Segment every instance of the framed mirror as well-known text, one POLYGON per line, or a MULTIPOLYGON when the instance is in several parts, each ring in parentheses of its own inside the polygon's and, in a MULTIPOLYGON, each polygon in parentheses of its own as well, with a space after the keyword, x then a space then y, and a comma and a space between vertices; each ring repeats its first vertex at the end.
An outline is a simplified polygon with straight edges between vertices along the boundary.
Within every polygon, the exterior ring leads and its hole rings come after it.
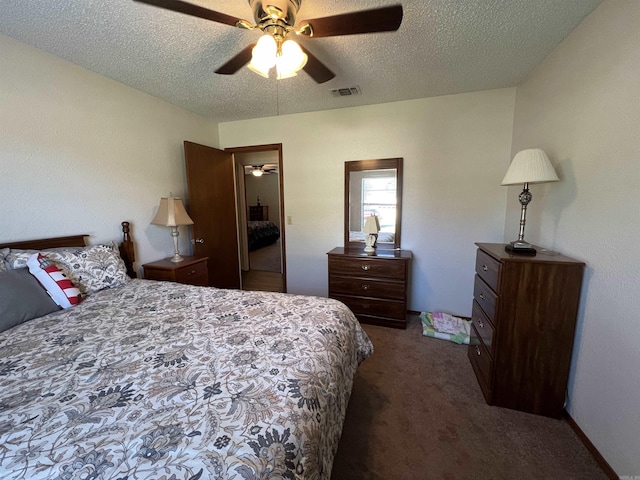
POLYGON ((371 215, 377 215, 380 226, 377 244, 377 249, 400 249, 400 241, 402 210, 402 158, 392 158, 388 159, 349 161, 345 162, 345 178, 344 237, 345 247, 364 247, 366 235, 363 230, 366 218, 371 215))

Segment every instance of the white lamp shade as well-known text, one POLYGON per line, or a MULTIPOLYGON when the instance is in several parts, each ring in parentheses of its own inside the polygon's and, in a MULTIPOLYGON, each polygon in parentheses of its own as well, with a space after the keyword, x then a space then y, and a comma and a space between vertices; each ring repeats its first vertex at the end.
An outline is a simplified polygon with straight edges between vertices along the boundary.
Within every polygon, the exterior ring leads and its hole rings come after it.
POLYGON ((528 183, 541 183, 558 181, 559 179, 548 157, 544 151, 540 149, 527 149, 519 152, 515 155, 506 173, 501 185, 514 185, 528 183))
POLYGON ((157 212, 151 223, 155 225, 161 225, 170 227, 184 225, 191 225, 194 223, 187 213, 181 199, 177 197, 169 197, 167 198, 162 198, 157 212))
POLYGON ((378 217, 374 215, 372 215, 366 218, 363 231, 368 234, 376 234, 380 231, 379 220, 378 222, 378 217))

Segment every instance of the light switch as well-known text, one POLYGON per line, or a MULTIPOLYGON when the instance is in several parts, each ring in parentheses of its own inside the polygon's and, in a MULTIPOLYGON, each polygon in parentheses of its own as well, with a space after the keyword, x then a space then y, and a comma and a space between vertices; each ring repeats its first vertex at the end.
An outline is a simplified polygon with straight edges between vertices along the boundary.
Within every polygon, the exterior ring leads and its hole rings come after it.
POLYGON ((287 223, 288 225, 292 225, 293 224, 292 220, 292 216, 287 216, 287 223))

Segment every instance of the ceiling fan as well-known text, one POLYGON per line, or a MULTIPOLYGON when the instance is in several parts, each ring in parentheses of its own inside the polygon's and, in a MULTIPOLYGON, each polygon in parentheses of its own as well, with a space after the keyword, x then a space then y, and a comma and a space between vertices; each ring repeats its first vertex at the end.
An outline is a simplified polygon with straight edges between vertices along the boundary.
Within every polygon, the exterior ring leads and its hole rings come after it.
POLYGON ((216 22, 249 30, 261 30, 264 34, 257 43, 252 43, 215 71, 215 73, 229 75, 234 74, 247 64, 255 72, 268 77, 270 68, 276 67, 277 78, 287 78, 302 69, 318 83, 323 83, 335 77, 334 73, 304 47, 287 37, 293 34, 305 37, 325 37, 389 31, 396 31, 402 22, 403 10, 401 5, 396 5, 307 20, 296 23, 296 16, 303 0, 249 0, 255 23, 218 12, 180 0, 133 0, 139 2, 216 22))
POLYGON ((263 165, 245 165, 244 168, 245 174, 247 175, 251 174, 255 176, 261 176, 264 174, 272 174, 278 172, 278 168, 276 164, 265 164, 263 165))

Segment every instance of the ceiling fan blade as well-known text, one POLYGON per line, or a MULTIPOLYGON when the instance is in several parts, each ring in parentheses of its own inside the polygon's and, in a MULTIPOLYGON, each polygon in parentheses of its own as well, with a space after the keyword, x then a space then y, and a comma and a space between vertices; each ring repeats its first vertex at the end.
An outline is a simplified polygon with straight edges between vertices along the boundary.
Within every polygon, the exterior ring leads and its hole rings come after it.
POLYGON ((196 5, 179 0, 133 0, 135 1, 177 12, 216 22, 233 26, 237 26, 238 22, 241 22, 241 19, 221 13, 196 5))
POLYGON ((318 83, 323 83, 335 77, 335 74, 330 70, 312 54, 302 45, 300 45, 301 48, 307 56, 308 58, 307 62, 303 68, 304 71, 309 75, 318 83))
POLYGON ((215 73, 221 74, 228 75, 234 74, 250 61, 252 57, 252 49, 255 47, 256 43, 252 43, 232 58, 226 63, 217 69, 215 73))
POLYGON ((312 37, 324 37, 357 34, 390 31, 395 31, 400 27, 403 16, 402 4, 392 6, 326 17, 309 20, 305 21, 311 25, 313 32, 312 37))

